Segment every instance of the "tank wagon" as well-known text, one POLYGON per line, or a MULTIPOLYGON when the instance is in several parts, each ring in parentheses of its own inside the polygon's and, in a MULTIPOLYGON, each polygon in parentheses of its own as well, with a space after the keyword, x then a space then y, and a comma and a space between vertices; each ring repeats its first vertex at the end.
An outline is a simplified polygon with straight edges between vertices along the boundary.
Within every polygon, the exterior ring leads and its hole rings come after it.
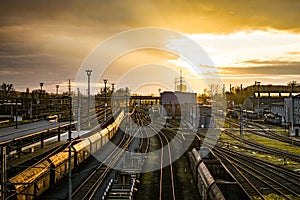
POLYGON ((191 165, 193 173, 193 176, 196 182, 197 187, 202 200, 211 200, 215 199, 224 200, 238 200, 242 199, 244 200, 251 199, 244 190, 240 186, 236 181, 228 170, 222 163, 219 159, 217 159, 213 152, 206 148, 194 148, 192 151, 192 160, 191 165))
MULTIPOLYGON (((58 153, 39 163, 30 167, 13 177, 9 179, 9 188, 13 195, 14 194, 12 199, 23 200, 29 200, 37 198, 44 192, 68 174, 69 169, 68 160, 69 152, 67 146, 63 151, 58 153)), ((71 169, 73 169, 79 165, 85 160, 92 154, 102 148, 116 133, 118 129, 120 124, 124 117, 124 111, 121 111, 116 118, 114 122, 104 129, 96 131, 90 136, 86 138, 82 138, 80 142, 72 145, 71 160, 71 169)))

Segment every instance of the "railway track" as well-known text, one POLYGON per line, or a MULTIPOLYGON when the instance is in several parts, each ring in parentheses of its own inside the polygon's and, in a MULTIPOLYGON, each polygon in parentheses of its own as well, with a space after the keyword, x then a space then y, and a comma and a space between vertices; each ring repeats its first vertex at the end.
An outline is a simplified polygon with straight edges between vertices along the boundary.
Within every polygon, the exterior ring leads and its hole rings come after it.
POLYGON ((163 130, 162 130, 156 126, 151 126, 152 130, 158 133, 156 134, 161 146, 160 163, 160 170, 159 191, 159 198, 160 200, 165 199, 171 199, 175 200, 176 199, 175 190, 175 185, 173 168, 172 161, 172 152, 170 142, 170 138, 169 140, 170 135, 163 130))
MULTIPOLYGON (((254 157, 236 151, 225 147, 224 146, 225 143, 219 141, 213 148, 210 144, 204 142, 203 146, 204 145, 212 148, 213 151, 217 156, 229 170, 239 183, 250 196, 255 197, 255 199, 271 199, 267 196, 274 194, 281 197, 285 199, 300 199, 300 174, 299 174, 284 167, 276 165, 254 157)), ((201 136, 197 135, 198 139, 201 139, 201 136)))
MULTIPOLYGON (((145 125, 148 125, 150 131, 156 133, 155 135, 160 147, 159 152, 160 150, 160 156, 159 160, 160 164, 159 175, 159 200, 166 199, 171 199, 176 200, 175 189, 174 172, 172 162, 172 152, 170 142, 170 138, 174 137, 164 130, 163 127, 158 124, 149 124, 150 119, 151 120, 148 116, 143 113, 136 112, 134 117, 139 127, 145 127, 145 125)), ((143 130, 147 132, 147 128, 143 128, 145 129, 143 130)), ((150 144, 150 137, 148 137, 149 141, 148 141, 150 144)), ((149 135, 148 133, 145 134, 149 135)))
MULTIPOLYGON (((128 133, 124 134, 120 142, 117 146, 117 147, 112 150, 104 161, 95 169, 90 174, 73 192, 72 195, 72 199, 94 199, 99 197, 99 191, 110 173, 113 167, 120 164, 120 160, 125 152, 129 147, 135 136, 137 136, 140 132, 142 127, 138 127, 136 126, 130 129, 127 129, 128 133)), ((145 148, 146 152, 148 149, 146 142, 142 143, 144 144, 141 144, 140 148, 145 148)), ((131 115, 127 116, 128 117, 131 115)))
POLYGON ((144 122, 143 118, 140 117, 142 116, 138 116, 138 119, 141 126, 141 129, 139 129, 140 131, 141 137, 139 145, 137 149, 139 153, 140 152, 147 153, 149 151, 150 145, 150 137, 148 133, 147 129, 144 128, 144 122))
MULTIPOLYGON (((291 144, 300 147, 300 140, 295 139, 294 137, 289 137, 281 134, 277 134, 276 132, 269 130, 269 128, 263 125, 251 122, 248 122, 248 123, 261 129, 263 133, 262 133, 259 131, 256 133, 262 136, 265 135, 265 137, 267 137, 271 139, 274 139, 291 144)), ((256 132, 250 130, 251 133, 256 132)))
POLYGON ((115 180, 120 180, 120 177, 118 177, 118 172, 116 176, 114 176, 114 180, 112 178, 109 182, 108 185, 105 190, 106 192, 103 194, 99 195, 95 195, 95 199, 130 199, 135 198, 135 190, 134 190, 139 182, 138 177, 139 179, 139 175, 138 172, 143 164, 145 160, 145 156, 143 154, 149 152, 150 142, 150 138, 147 129, 145 129, 143 125, 144 121, 143 119, 138 116, 137 121, 138 121, 137 126, 132 126, 132 120, 130 126, 133 131, 137 137, 132 143, 134 143, 133 144, 129 146, 128 150, 131 151, 137 152, 142 154, 140 157, 141 164, 139 164, 135 166, 131 166, 132 163, 127 163, 126 162, 122 163, 126 167, 123 169, 127 170, 126 169, 127 164, 129 164, 130 168, 130 182, 124 182, 120 185, 119 181, 114 181, 115 180), (139 139, 139 144, 137 145, 136 143, 138 137, 139 139), (132 172, 136 170, 138 170, 136 172, 132 172))
MULTIPOLYGON (((246 123, 251 124, 252 127, 256 127, 261 130, 255 130, 247 129, 247 132, 249 132, 253 134, 271 139, 272 139, 287 143, 300 147, 300 140, 298 140, 292 137, 288 137, 284 135, 276 133, 276 132, 269 130, 269 128, 264 126, 263 125, 248 121, 248 122, 246 123)), ((226 121, 231 124, 235 127, 240 127, 239 123, 234 121, 226 121)))
POLYGON ((269 163, 256 158, 239 153, 235 151, 215 146, 213 150, 216 155, 222 160, 237 180, 249 194, 254 197, 258 197, 261 199, 265 199, 264 195, 276 194, 285 198, 286 199, 291 199, 300 198, 300 175, 294 172, 289 170, 269 163))
POLYGON ((120 158, 124 153, 124 149, 127 149, 133 138, 134 137, 128 137, 124 134, 120 142, 117 147, 111 152, 109 154, 105 160, 97 167, 93 170, 87 178, 72 192, 72 199, 77 200, 88 199, 92 199, 104 182, 107 176, 110 172, 112 167, 116 165, 118 162, 120 158))
POLYGON ((282 150, 276 148, 268 147, 264 145, 259 144, 255 142, 247 140, 245 140, 236 135, 228 130, 224 130, 223 133, 224 133, 232 138, 250 146, 251 146, 257 149, 262 152, 264 152, 268 154, 276 155, 280 157, 287 158, 296 162, 300 162, 300 156, 296 154, 295 154, 282 150))

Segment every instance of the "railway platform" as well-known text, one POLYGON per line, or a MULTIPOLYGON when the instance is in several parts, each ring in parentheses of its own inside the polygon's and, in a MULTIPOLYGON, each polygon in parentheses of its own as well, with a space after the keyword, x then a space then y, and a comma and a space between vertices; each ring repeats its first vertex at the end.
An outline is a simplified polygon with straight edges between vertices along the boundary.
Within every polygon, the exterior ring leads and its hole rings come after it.
MULTIPOLYGON (((41 121, 37 121, 39 122, 35 122, 27 124, 19 125, 17 129, 15 127, 11 127, 1 128, 0 131, 0 145, 3 145, 11 142, 16 140, 26 138, 35 135, 41 134, 50 130, 59 129, 64 127, 68 127, 70 124, 70 122, 55 122, 41 121)), ((77 122, 72 122, 71 125, 73 125, 77 122)))

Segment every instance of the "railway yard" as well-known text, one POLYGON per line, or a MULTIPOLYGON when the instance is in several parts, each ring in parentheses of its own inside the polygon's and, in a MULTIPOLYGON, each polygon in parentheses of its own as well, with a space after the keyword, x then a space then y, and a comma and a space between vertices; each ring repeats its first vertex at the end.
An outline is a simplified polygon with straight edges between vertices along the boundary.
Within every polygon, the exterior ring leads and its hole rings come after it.
MULTIPOLYGON (((57 128, 51 127, 52 134, 46 137, 52 142, 44 140, 42 149, 39 135, 22 141, 22 149, 13 147, 18 144, 14 141, 10 147, 7 159, 8 166, 6 184, 1 186, 1 199, 71 199, 115 199, 260 199, 300 199, 300 138, 287 136, 283 128, 267 124, 261 121, 248 121, 241 133, 239 121, 227 118, 224 123, 216 123, 215 132, 220 134, 208 136, 206 128, 191 129, 188 122, 178 119, 168 119, 164 122, 159 118, 154 119, 143 106, 130 108, 130 113, 122 110, 112 113, 110 109, 107 121, 80 137, 76 137, 76 131, 71 132, 75 135, 71 143, 65 138, 68 132, 57 135, 57 128), (24 155, 30 154, 29 149, 34 153, 41 152, 30 159, 24 155), (60 142, 54 142, 60 137, 60 142)), ((96 115, 103 122, 103 110, 99 109, 96 115)))

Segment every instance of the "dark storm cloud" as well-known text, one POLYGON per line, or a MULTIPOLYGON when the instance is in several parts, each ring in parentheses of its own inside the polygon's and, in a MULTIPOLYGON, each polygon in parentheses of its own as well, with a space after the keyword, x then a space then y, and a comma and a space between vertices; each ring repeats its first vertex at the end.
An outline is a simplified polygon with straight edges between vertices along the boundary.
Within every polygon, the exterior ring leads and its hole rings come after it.
POLYGON ((54 22, 58 24, 70 23, 76 25, 96 25, 100 26, 106 24, 105 29, 113 29, 119 26, 131 27, 148 26, 162 26, 172 28, 183 31, 187 30, 192 32, 197 30, 204 31, 227 32, 244 28, 252 28, 256 29, 269 27, 277 29, 286 29, 299 30, 300 11, 300 1, 294 0, 255 0, 249 1, 243 0, 239 1, 225 0, 190 0, 186 1, 182 0, 166 0, 144 1, 135 0, 121 1, 113 1, 95 0, 83 1, 77 0, 73 1, 69 0, 62 1, 54 0, 50 1, 32 0, 11 0, 9 1, 2 1, 0 9, 2 19, 0 23, 2 26, 13 25, 21 25, 32 22, 33 23, 50 23, 54 22))
POLYGON ((37 82, 50 76, 57 80, 63 80, 74 77, 77 69, 87 54, 100 42, 112 35, 130 29, 151 26, 168 28, 187 33, 229 33, 240 30, 273 28, 278 30, 299 31, 300 11, 300 1, 294 0, 255 0, 249 1, 243 0, 239 1, 219 0, 157 0, 153 1, 125 0, 120 1, 112 0, 90 0, 86 1, 78 0, 65 0, 61 1, 55 0, 48 1, 42 0, 10 0, 0 2, 0 77, 2 81, 15 82, 19 85, 33 81, 37 82), (21 75, 25 74, 31 74, 31 77, 21 75))

